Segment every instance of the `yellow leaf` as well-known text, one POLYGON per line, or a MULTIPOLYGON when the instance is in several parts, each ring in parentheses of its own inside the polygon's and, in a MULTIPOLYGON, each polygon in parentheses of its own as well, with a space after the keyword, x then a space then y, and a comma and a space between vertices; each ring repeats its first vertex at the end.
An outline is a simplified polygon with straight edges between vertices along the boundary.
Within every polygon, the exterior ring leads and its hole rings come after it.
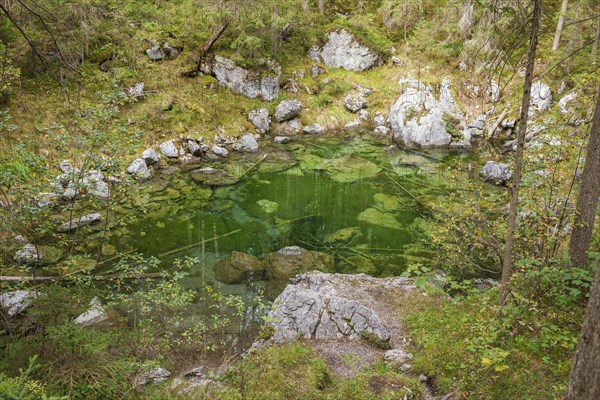
POLYGON ((481 362, 483 366, 484 365, 490 365, 492 364, 492 360, 488 358, 482 358, 481 362))
POLYGON ((509 368, 509 366, 507 365, 497 365, 494 369, 499 372, 505 370, 509 368))

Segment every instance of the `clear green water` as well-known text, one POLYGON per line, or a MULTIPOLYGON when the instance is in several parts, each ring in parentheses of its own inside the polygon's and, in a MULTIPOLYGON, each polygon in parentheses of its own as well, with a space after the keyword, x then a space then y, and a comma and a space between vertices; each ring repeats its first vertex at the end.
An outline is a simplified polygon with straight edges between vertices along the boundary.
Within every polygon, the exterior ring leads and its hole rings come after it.
POLYGON ((192 179, 190 173, 167 170, 152 182, 148 193, 141 192, 135 202, 138 215, 126 228, 128 232, 113 242, 123 251, 134 249, 146 256, 158 256, 167 266, 175 257, 192 256, 200 260, 187 284, 192 287, 210 284, 227 293, 245 294, 249 285, 225 285, 213 279, 212 265, 233 251, 240 251, 262 258, 268 253, 292 245, 330 253, 336 257, 336 270, 347 273, 364 272, 378 276, 399 275, 408 264, 428 258, 431 254, 427 246, 428 216, 427 202, 444 198, 446 188, 443 170, 452 156, 437 150, 435 154, 422 155, 358 139, 345 142, 335 139, 316 139, 265 149, 267 157, 256 166, 263 154, 236 155, 225 163, 211 163, 211 167, 228 170, 232 175, 245 175, 237 185, 213 188, 212 193, 192 179), (348 168, 331 166, 331 160, 339 160, 346 156, 359 163, 348 168), (168 252, 215 237, 220 238, 189 249, 164 256, 168 252), (344 228, 351 228, 351 234, 338 241, 330 236, 344 228), (356 178, 366 172, 368 177, 361 179, 356 178), (252 172, 245 172, 254 165, 252 172))

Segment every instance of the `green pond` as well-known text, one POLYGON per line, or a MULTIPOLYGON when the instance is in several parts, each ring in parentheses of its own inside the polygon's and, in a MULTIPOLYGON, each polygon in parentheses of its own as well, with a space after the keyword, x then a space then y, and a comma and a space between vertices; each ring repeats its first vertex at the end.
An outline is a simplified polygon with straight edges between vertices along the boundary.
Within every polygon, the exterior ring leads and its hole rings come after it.
POLYGON ((223 293, 245 295, 250 287, 262 282, 244 282, 233 285, 224 284, 214 278, 213 266, 233 251, 243 252, 261 258, 286 246, 297 246, 330 254, 335 257, 335 270, 346 273, 365 273, 376 276, 389 276, 401 274, 407 265, 428 259, 432 255, 427 243, 430 213, 428 204, 443 200, 448 194, 446 171, 450 162, 460 155, 438 150, 422 153, 371 142, 363 138, 337 139, 321 138, 271 146, 261 142, 261 153, 245 154, 235 153, 227 160, 206 161, 201 164, 179 167, 169 166, 158 172, 154 179, 141 187, 126 211, 135 218, 113 235, 113 244, 121 251, 135 250, 146 256, 157 256, 166 268, 175 258, 190 256, 199 260, 186 283, 190 287, 214 286, 223 293))

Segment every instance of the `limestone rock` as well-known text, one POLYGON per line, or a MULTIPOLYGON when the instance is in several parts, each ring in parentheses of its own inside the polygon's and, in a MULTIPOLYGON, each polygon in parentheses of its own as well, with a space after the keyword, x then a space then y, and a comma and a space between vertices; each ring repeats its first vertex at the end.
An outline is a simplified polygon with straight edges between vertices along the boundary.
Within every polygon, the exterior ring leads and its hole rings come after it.
POLYGON ((384 362, 387 367, 391 369, 402 370, 400 371, 404 372, 411 368, 409 364, 413 358, 412 354, 408 353, 403 349, 391 349, 384 353, 384 362))
POLYGON ((232 148, 237 151, 242 152, 258 152, 259 146, 256 140, 252 134, 245 134, 240 140, 239 142, 233 144, 232 148))
POLYGON ((171 374, 169 371, 161 367, 158 367, 151 370, 142 372, 135 377, 134 382, 134 386, 142 386, 146 385, 150 383, 157 383, 163 381, 168 378, 171 374))
POLYGON ((302 103, 297 100, 285 100, 278 104, 275 110, 275 120, 278 122, 283 122, 288 121, 294 118, 302 111, 303 107, 302 103))
POLYGON ((214 57, 211 65, 204 65, 202 68, 204 73, 215 76, 220 84, 239 94, 251 99, 260 98, 266 101, 271 101, 277 98, 279 94, 279 69, 275 66, 270 74, 265 74, 255 71, 250 71, 238 66, 230 59, 218 55, 214 57))
POLYGON ((195 156, 200 156, 202 155, 202 151, 200 146, 196 141, 192 140, 188 140, 187 143, 187 149, 189 153, 195 156))
POLYGON ((0 295, 0 307, 4 309, 9 317, 13 317, 25 311, 27 307, 31 304, 32 299, 37 298, 41 294, 36 291, 19 290, 15 291, 7 292, 0 295))
POLYGON ((248 118, 258 132, 264 134, 269 132, 271 128, 271 122, 268 110, 265 108, 250 111, 248 118))
POLYGON ((148 179, 152 176, 148 168, 145 160, 141 158, 133 160, 129 167, 127 168, 127 172, 132 175, 139 179, 143 180, 148 179))
POLYGON ((326 73, 326 70, 323 68, 317 65, 313 65, 310 69, 311 75, 313 78, 316 78, 326 73))
POLYGON ((271 253, 266 256, 264 261, 267 274, 269 281, 267 289, 271 295, 283 289, 288 280, 298 274, 312 270, 331 271, 334 266, 334 259, 331 255, 315 251, 308 250, 295 246, 283 248, 276 252, 271 253))
POLYGON ((108 319, 108 315, 102 306, 100 301, 96 296, 90 302, 90 306, 88 310, 84 313, 78 316, 74 321, 74 323, 83 326, 89 326, 94 325, 108 319))
POLYGON ((159 162, 160 160, 160 156, 154 149, 150 148, 148 148, 142 152, 142 157, 148 166, 159 162))
POLYGON ((223 157, 227 157, 229 153, 228 152, 224 147, 216 146, 218 145, 213 145, 211 149, 212 153, 218 156, 223 157))
POLYGON ((391 107, 389 117, 394 140, 408 146, 445 146, 451 143, 452 137, 446 128, 446 115, 458 118, 462 117, 452 96, 449 81, 445 79, 442 85, 445 89, 441 92, 439 101, 434 97, 432 89, 418 81, 404 79, 399 82, 405 87, 404 92, 391 107))
POLYGON ((291 140, 291 138, 287 136, 276 136, 273 138, 273 142, 277 144, 286 144, 290 142, 291 140))
POLYGON ((162 154, 169 158, 177 158, 179 155, 179 149, 174 145, 173 140, 169 140, 169 141, 164 142, 159 145, 159 148, 162 154))
POLYGON ((532 84, 531 91, 531 105, 529 111, 529 116, 532 117, 536 115, 549 109, 551 105, 552 101, 552 95, 551 90, 548 85, 540 81, 537 81, 532 84))
POLYGON ((77 229, 81 227, 89 225, 93 223, 98 222, 102 219, 102 215, 99 213, 91 213, 93 214, 84 215, 77 219, 72 220, 61 225, 57 229, 58 232, 66 232, 77 229))
POLYGON ((311 48, 309 52, 309 57, 318 62, 321 62, 331 68, 342 68, 353 71, 363 71, 377 66, 381 61, 381 56, 375 51, 363 45, 357 41, 353 34, 344 29, 328 33, 328 41, 321 47, 316 45, 311 48))
POLYGON ((488 161, 484 166, 481 171, 481 175, 484 179, 493 183, 500 184, 505 184, 512 179, 512 172, 507 164, 499 163, 492 161, 488 161))
POLYGON ((307 126, 303 128, 303 132, 304 134, 317 135, 324 133, 325 129, 324 127, 317 123, 313 123, 313 124, 307 126))
POLYGON ((264 267, 260 260, 250 255, 241 252, 233 251, 230 256, 225 259, 214 266, 215 278, 221 282, 228 284, 236 284, 245 281, 253 275, 260 278, 264 271, 264 267))
POLYGON ((359 94, 347 94, 344 99, 344 104, 347 110, 353 113, 356 113, 367 106, 367 101, 365 97, 359 94))

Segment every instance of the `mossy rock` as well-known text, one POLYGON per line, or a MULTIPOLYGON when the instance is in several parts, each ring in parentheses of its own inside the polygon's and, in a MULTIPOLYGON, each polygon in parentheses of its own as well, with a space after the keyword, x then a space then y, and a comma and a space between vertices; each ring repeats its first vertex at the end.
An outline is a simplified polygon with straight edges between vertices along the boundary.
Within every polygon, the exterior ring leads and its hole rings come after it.
POLYGON ((286 247, 276 252, 268 254, 263 261, 269 281, 267 285, 267 293, 270 297, 274 297, 282 291, 290 278, 302 273, 314 270, 326 272, 334 272, 334 267, 335 263, 332 255, 316 251, 307 250, 296 246, 286 247))
POLYGON ((241 252, 233 251, 230 256, 218 263, 213 267, 215 274, 215 278, 221 282, 228 284, 234 284, 242 282, 253 276, 260 278, 262 278, 265 267, 259 259, 253 256, 241 252))
POLYGON ((374 262, 367 258, 362 256, 353 256, 346 259, 351 263, 352 273, 363 273, 372 276, 378 276, 378 269, 374 262))
POLYGON ((346 227, 348 228, 343 228, 331 234, 326 237, 326 242, 335 245, 340 245, 347 244, 351 242, 355 239, 361 234, 360 227, 346 227))
POLYGON ((403 227, 392 214, 385 212, 375 208, 369 208, 364 211, 360 213, 357 219, 362 222, 368 223, 374 225, 380 226, 385 228, 401 230, 403 227))
POLYGON ((191 178, 196 182, 203 185, 215 187, 235 185, 239 181, 241 173, 236 173, 234 174, 227 171, 219 169, 212 173, 207 173, 197 170, 190 172, 191 178))
POLYGON ((300 161, 300 168, 304 170, 318 170, 322 169, 323 165, 326 160, 316 155, 310 154, 302 154, 297 157, 300 161))
POLYGON ((363 158, 351 155, 348 155, 343 157, 325 161, 321 167, 328 172, 333 181, 345 183, 350 182, 360 181, 360 180, 373 177, 380 173, 382 169, 374 163, 363 158))
POLYGON ((373 195, 375 203, 375 207, 380 209, 386 212, 390 212, 392 213, 396 212, 400 210, 402 205, 400 201, 397 197, 380 193, 373 195))
POLYGON ((278 210, 279 206, 280 205, 276 202, 271 201, 266 199, 263 199, 256 202, 256 203, 259 208, 259 209, 262 214, 271 215, 276 214, 278 210))

